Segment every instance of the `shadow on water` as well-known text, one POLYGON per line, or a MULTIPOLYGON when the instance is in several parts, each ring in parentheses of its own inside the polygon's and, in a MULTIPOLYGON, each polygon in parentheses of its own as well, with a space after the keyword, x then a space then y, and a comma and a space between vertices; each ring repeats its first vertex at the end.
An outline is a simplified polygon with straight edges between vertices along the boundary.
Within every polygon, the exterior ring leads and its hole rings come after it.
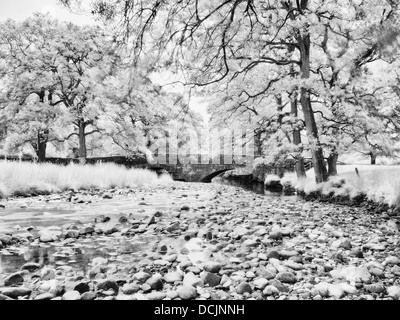
POLYGON ((217 184, 221 184, 231 186, 239 187, 244 189, 250 191, 254 192, 255 194, 264 195, 268 197, 275 197, 282 198, 290 200, 300 200, 303 198, 298 195, 285 195, 282 190, 277 189, 267 190, 262 182, 250 181, 251 180, 229 179, 223 179, 217 176, 212 182, 217 184))

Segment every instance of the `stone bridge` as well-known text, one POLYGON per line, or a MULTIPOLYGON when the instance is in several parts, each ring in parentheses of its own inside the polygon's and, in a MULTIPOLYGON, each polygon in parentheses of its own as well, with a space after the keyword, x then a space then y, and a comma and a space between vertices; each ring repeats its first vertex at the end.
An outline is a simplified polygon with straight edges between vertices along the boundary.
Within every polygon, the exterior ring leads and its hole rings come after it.
POLYGON ((225 172, 239 168, 244 168, 248 165, 252 166, 252 162, 249 160, 245 162, 246 157, 244 157, 240 164, 235 162, 232 158, 228 159, 222 155, 213 158, 209 158, 205 155, 199 155, 191 156, 189 161, 184 161, 187 163, 182 163, 175 157, 173 161, 171 161, 171 154, 161 161, 157 161, 154 163, 148 163, 147 168, 160 173, 165 170, 170 174, 174 180, 190 182, 201 182, 210 183, 213 178, 225 172))

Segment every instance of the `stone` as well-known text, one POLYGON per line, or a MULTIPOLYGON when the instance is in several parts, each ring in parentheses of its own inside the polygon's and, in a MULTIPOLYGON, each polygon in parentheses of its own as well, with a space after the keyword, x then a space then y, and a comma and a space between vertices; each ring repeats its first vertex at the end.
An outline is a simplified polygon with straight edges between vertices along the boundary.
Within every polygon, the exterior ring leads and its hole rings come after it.
POLYGON ((369 269, 369 272, 373 275, 379 278, 384 278, 385 276, 384 271, 381 269, 374 267, 373 267, 369 269))
POLYGON ((263 268, 258 271, 258 275, 268 280, 273 279, 275 278, 276 274, 276 273, 275 269, 271 268, 263 268))
POLYGON ((297 251, 293 250, 281 250, 280 252, 279 250, 279 255, 278 259, 280 258, 284 260, 289 259, 293 257, 297 256, 300 254, 297 251))
POLYGON ((82 282, 80 283, 79 283, 75 285, 73 290, 79 292, 81 295, 85 293, 85 292, 89 292, 90 291, 90 287, 88 283, 86 282, 82 282))
POLYGON ((21 270, 28 270, 29 272, 33 272, 39 270, 41 266, 39 265, 41 264, 35 263, 28 263, 24 264, 21 268, 21 270))
POLYGON ((276 279, 283 283, 288 283, 292 284, 297 282, 297 278, 296 277, 293 273, 287 272, 281 272, 276 275, 276 279))
POLYGON ((193 262, 189 260, 183 260, 185 261, 181 261, 179 265, 182 270, 184 270, 188 268, 188 267, 192 267, 193 266, 193 262))
POLYGON ((172 254, 172 255, 167 256, 163 258, 165 260, 171 263, 177 260, 177 256, 176 254, 172 254))
POLYGON ((375 284, 365 285, 364 286, 365 290, 371 293, 382 293, 385 289, 384 285, 380 283, 373 283, 375 284))
POLYGON ((166 293, 162 292, 152 292, 148 294, 147 293, 146 298, 149 300, 162 300, 167 297, 166 293))
POLYGON ((173 300, 179 297, 178 293, 175 291, 170 291, 166 292, 167 299, 168 298, 172 300, 173 300))
POLYGON ((56 279, 51 279, 53 280, 43 281, 41 284, 39 288, 39 290, 43 292, 47 292, 51 293, 56 296, 60 295, 64 293, 64 289, 63 288, 58 282, 56 279))
POLYGON ((279 259, 280 257, 279 253, 277 252, 279 251, 273 250, 269 250, 266 255, 267 259, 279 259))
POLYGON ((162 276, 158 274, 156 274, 147 280, 146 283, 150 285, 153 290, 162 290, 163 288, 162 276))
POLYGON ((55 279, 56 276, 55 271, 56 270, 46 267, 41 270, 40 275, 41 280, 45 281, 55 279))
POLYGON ((400 259, 396 256, 390 256, 385 259, 385 264, 388 265, 399 265, 400 263, 400 259))
POLYGON ((284 284, 278 280, 277 280, 273 279, 275 280, 270 280, 269 285, 276 287, 279 291, 280 292, 285 293, 290 291, 289 287, 284 284))
POLYGON ((55 295, 49 292, 45 292, 47 293, 43 293, 38 295, 33 299, 36 300, 50 300, 56 297, 55 296, 55 295))
POLYGON ((335 299, 339 299, 343 297, 345 294, 345 293, 341 285, 337 285, 331 284, 329 288, 329 296, 335 298, 335 299))
POLYGON ((16 299, 19 297, 29 296, 31 294, 32 290, 28 288, 24 287, 8 287, 6 288, 0 288, 0 293, 11 298, 16 299))
POLYGON ((319 282, 314 288, 316 292, 316 294, 320 295, 322 297, 329 297, 329 290, 330 284, 326 282, 319 282))
POLYGON ((64 293, 63 297, 62 295, 62 300, 81 300, 81 294, 77 291, 71 291, 64 293))
POLYGON ((352 266, 348 267, 345 267, 341 269, 338 269, 330 271, 330 275, 335 279, 345 279, 350 282, 354 281, 355 282, 362 282, 366 283, 371 281, 372 277, 370 273, 366 267, 362 266, 358 267, 352 266))
POLYGON ((151 276, 151 275, 145 272, 141 271, 139 272, 138 272, 133 275, 133 279, 138 281, 140 284, 141 282, 141 284, 146 282, 151 276))
POLYGON ((85 235, 94 233, 95 231, 94 227, 90 226, 87 226, 83 227, 83 228, 79 230, 80 235, 85 235))
POLYGON ((12 236, 6 235, 0 235, 0 243, 1 243, 5 246, 11 245, 13 242, 12 236))
POLYGON ((204 264, 203 267, 204 270, 213 273, 218 273, 222 267, 220 263, 216 262, 208 262, 204 264))
POLYGON ((191 272, 195 274, 198 274, 202 271, 197 267, 194 266, 186 268, 185 272, 186 271, 187 272, 191 272))
POLYGON ((394 299, 395 300, 399 300, 400 298, 400 286, 392 286, 388 288, 387 287, 387 292, 388 296, 394 299))
POLYGON ((197 290, 192 286, 187 286, 183 285, 185 286, 178 287, 176 291, 180 299, 181 298, 183 300, 189 300, 193 299, 197 297, 197 290))
POLYGON ((304 266, 291 260, 287 260, 289 261, 285 261, 283 265, 284 265, 284 266, 297 271, 304 269, 304 266))
POLYGON ((9 300, 15 300, 5 295, 1 294, 0 295, 0 301, 9 300))
POLYGON ((256 240, 250 239, 245 240, 242 244, 242 245, 246 247, 253 248, 258 246, 258 242, 256 240))
POLYGON ((188 273, 184 275, 183 284, 185 286, 191 286, 195 287, 200 286, 200 287, 204 286, 204 283, 202 279, 191 272, 188 273))
POLYGON ((272 285, 269 285, 265 287, 263 291, 263 294, 268 296, 277 295, 281 292, 276 287, 272 285))
POLYGON ((80 234, 79 230, 68 230, 65 235, 65 236, 68 240, 68 238, 74 239, 79 238, 80 234))
POLYGON ((210 287, 214 287, 219 285, 221 281, 221 276, 217 275, 217 274, 205 271, 201 273, 201 278, 203 281, 204 285, 208 285, 210 287))
POLYGON ((58 240, 61 234, 61 231, 56 230, 52 230, 45 229, 38 231, 39 239, 40 241, 44 243, 53 242, 58 240))
POLYGON ((268 285, 269 281, 265 278, 260 278, 253 281, 253 283, 254 287, 261 290, 265 290, 263 289, 268 285))
POLYGON ((342 248, 346 250, 350 250, 352 247, 351 242, 347 239, 340 239, 333 241, 331 247, 334 249, 342 248))
POLYGON ((246 282, 242 282, 235 288, 237 289, 235 289, 238 294, 242 294, 246 293, 246 292, 251 294, 253 291, 250 285, 246 282))
POLYGON ((145 283, 141 285, 141 290, 145 293, 151 292, 152 290, 151 286, 147 283, 145 283))
POLYGON ((168 283, 172 283, 180 281, 184 280, 183 279, 183 275, 179 272, 172 272, 165 274, 163 278, 164 278, 164 281, 168 283))
POLYGON ((273 231, 269 233, 268 237, 273 240, 281 240, 283 236, 281 232, 282 231, 273 231))
POLYGON ((355 257, 358 258, 364 258, 364 255, 362 250, 360 249, 354 249, 350 254, 350 255, 355 257))
POLYGON ((124 284, 121 290, 122 290, 123 293, 127 295, 131 295, 137 293, 139 290, 140 292, 140 286, 138 284, 134 283, 126 283, 128 284, 124 284))
POLYGON ((116 295, 119 291, 119 287, 116 281, 115 280, 107 279, 102 281, 97 284, 97 290, 101 290, 106 291, 110 290, 110 289, 114 291, 116 295))
POLYGON ((346 283, 341 283, 340 285, 344 292, 348 294, 352 294, 353 295, 358 293, 358 290, 354 287, 346 283))
POLYGON ((400 266, 396 265, 392 267, 391 270, 392 273, 397 276, 400 276, 400 266))
POLYGON ((10 275, 4 279, 4 285, 7 286, 18 286, 23 284, 24 280, 23 276, 19 273, 15 273, 10 275))
POLYGON ((171 232, 175 231, 180 229, 180 224, 179 222, 175 222, 173 223, 166 228, 166 231, 171 232))
POLYGON ((81 295, 81 300, 86 301, 90 301, 95 300, 97 296, 95 292, 91 291, 87 292, 86 292, 81 295))
POLYGON ((242 226, 238 226, 236 227, 235 227, 233 231, 234 235, 239 236, 237 237, 242 237, 247 234, 250 233, 250 230, 242 226))

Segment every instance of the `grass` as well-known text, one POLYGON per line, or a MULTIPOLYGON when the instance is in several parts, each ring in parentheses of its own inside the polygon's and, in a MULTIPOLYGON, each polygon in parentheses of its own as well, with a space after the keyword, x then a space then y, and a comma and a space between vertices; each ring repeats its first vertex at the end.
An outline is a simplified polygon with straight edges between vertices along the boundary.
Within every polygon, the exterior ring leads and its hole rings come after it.
POLYGON ((282 184, 287 183, 291 184, 297 189, 309 193, 313 191, 320 191, 324 194, 334 193, 336 195, 348 195, 353 198, 361 194, 366 195, 369 200, 380 203, 385 203, 391 206, 400 206, 400 166, 378 165, 364 165, 359 164, 355 165, 338 165, 338 176, 331 178, 328 182, 317 185, 315 181, 314 169, 308 170, 306 179, 298 180, 294 173, 289 173, 285 175, 281 182, 282 184), (357 167, 359 175, 355 172, 357 167))
POLYGON ((104 189, 116 187, 121 188, 128 188, 167 183, 173 181, 169 175, 163 175, 158 177, 156 173, 145 169, 130 169, 114 164, 81 165, 73 164, 66 166, 60 166, 52 164, 37 164, 26 162, 12 162, 0 161, 0 197, 29 195, 33 193, 40 194, 46 194, 59 192, 71 189, 73 190, 92 189, 90 188, 104 189))

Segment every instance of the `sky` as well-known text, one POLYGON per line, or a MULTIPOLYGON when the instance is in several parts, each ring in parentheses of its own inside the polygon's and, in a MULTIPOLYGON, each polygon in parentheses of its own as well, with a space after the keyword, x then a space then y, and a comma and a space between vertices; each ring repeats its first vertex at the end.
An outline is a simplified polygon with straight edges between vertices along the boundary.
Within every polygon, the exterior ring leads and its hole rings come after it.
POLYGON ((54 17, 58 18, 59 20, 63 20, 75 23, 81 25, 85 24, 94 23, 93 19, 89 15, 72 13, 67 9, 59 4, 58 5, 58 0, 0 0, 0 21, 3 21, 9 18, 19 21, 23 20, 31 16, 34 12, 49 13, 54 17))

